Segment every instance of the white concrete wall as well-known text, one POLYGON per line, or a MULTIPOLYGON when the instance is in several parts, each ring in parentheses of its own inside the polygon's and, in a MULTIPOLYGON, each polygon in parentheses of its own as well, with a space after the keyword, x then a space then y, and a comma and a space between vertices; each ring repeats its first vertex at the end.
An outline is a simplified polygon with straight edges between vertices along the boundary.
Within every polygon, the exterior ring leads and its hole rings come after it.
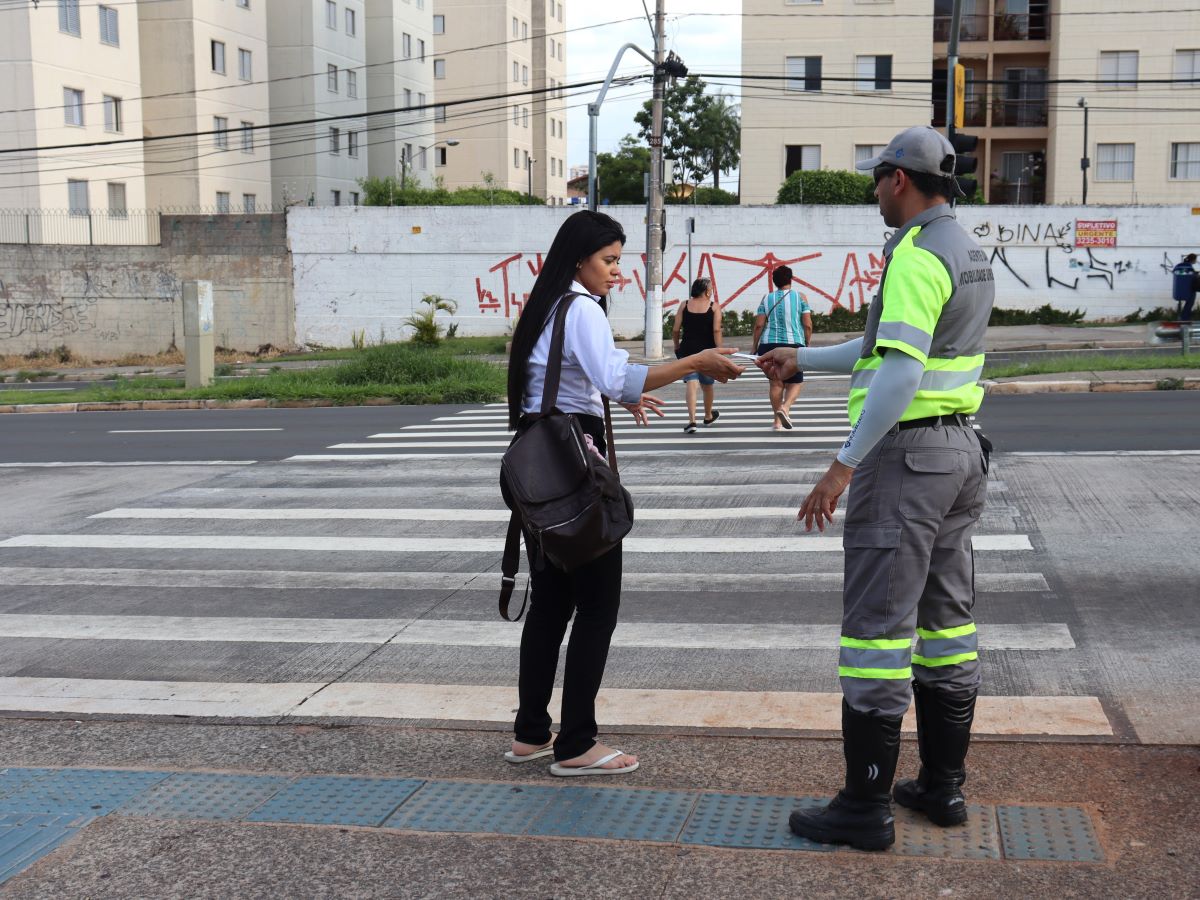
MULTIPOLYGON (((422 295, 435 293, 458 302, 459 334, 500 334, 510 328, 559 224, 573 210, 538 207, 454 208, 370 207, 331 209, 296 207, 288 212, 288 239, 293 255, 297 342, 349 346, 352 333, 364 329, 369 340, 402 338, 408 331, 402 320, 418 309, 422 295)), ((1084 308, 1089 318, 1118 317, 1141 307, 1171 306, 1169 268, 1182 254, 1200 248, 1200 218, 1188 207, 1088 207, 966 207, 958 213, 993 258, 999 308, 1032 309, 1047 303, 1062 309, 1084 308), (1117 248, 1076 248, 1076 220, 1117 220, 1117 248)), ((713 275, 718 299, 725 309, 754 309, 768 287, 772 267, 790 264, 816 311, 825 313, 835 303, 853 310, 871 299, 878 282, 887 230, 874 206, 854 207, 668 207, 665 306, 670 311, 687 292, 688 267, 685 216, 696 216, 692 276, 713 275)), ((605 210, 622 222, 629 236, 622 268, 628 281, 614 294, 610 315, 615 333, 631 337, 642 330, 644 309, 644 210, 639 207, 612 207, 605 210)))

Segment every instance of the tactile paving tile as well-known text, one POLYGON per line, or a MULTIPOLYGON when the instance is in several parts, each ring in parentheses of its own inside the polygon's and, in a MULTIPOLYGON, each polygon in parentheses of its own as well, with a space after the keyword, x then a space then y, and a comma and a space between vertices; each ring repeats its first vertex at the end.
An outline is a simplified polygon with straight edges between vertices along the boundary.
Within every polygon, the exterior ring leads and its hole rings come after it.
POLYGON ((0 816, 0 883, 12 877, 52 851, 69 837, 92 821, 94 817, 86 815, 9 814, 0 816))
POLYGON ((85 814, 96 816, 105 815, 168 777, 170 773, 120 770, 49 769, 41 771, 32 779, 0 799, 0 813, 36 813, 54 815, 85 814))
POLYGON ((998 806, 996 808, 1005 859, 1019 860, 1088 861, 1102 861, 1104 857, 1090 819, 1083 809, 1071 807, 998 806))
POLYGON ((246 821, 338 825, 378 826, 423 784, 423 780, 326 776, 301 777, 286 787, 246 817, 246 821))
POLYGON ((801 807, 806 809, 821 808, 827 799, 741 795, 704 794, 700 798, 680 839, 682 843, 721 847, 831 851, 833 846, 815 843, 794 835, 788 827, 788 818, 792 810, 801 807))
POLYGON ((0 770, 0 798, 6 796, 51 771, 47 769, 23 768, 6 768, 0 770))
POLYGON ((944 828, 933 824, 923 815, 893 804, 896 820, 896 842, 891 851, 899 855, 961 859, 1001 859, 1001 854, 995 811, 991 806, 967 805, 968 819, 964 825, 944 828))
POLYGON ((241 819, 292 781, 290 777, 235 775, 204 773, 175 773, 161 783, 121 806, 116 812, 121 815, 154 817, 168 819, 207 819, 228 820, 241 819))
POLYGON ((663 791, 567 787, 558 790, 548 805, 526 830, 527 835, 585 837, 648 841, 672 842, 677 839, 697 799, 694 793, 663 791))
POLYGON ((385 828, 443 832, 482 832, 504 834, 522 834, 556 793, 558 789, 545 786, 443 782, 427 782, 384 823, 385 828))

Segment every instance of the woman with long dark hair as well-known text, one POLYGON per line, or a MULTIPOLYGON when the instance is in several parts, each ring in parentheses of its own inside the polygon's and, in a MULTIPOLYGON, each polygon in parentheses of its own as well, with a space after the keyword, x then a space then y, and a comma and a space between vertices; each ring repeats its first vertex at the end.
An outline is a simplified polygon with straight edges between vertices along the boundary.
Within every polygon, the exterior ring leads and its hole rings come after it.
MULTIPOLYGON (((714 349, 652 367, 628 363, 628 352, 616 349, 607 317, 606 296, 621 277, 620 258, 626 237, 619 223, 605 214, 585 210, 569 216, 557 232, 513 334, 508 373, 509 426, 519 431, 527 424, 526 415, 539 412, 552 330, 548 326, 560 299, 568 292, 579 293, 567 311, 557 408, 575 416, 602 456, 606 450, 602 395, 619 401, 639 424, 648 424, 648 412, 661 416, 661 401, 646 393, 696 371, 724 382, 744 371, 724 355, 732 351, 714 349)), ((597 559, 568 573, 530 555, 531 595, 520 647, 519 704, 512 747, 504 758, 516 764, 554 755, 553 775, 618 775, 638 768, 637 757, 596 742, 595 700, 603 675, 620 600, 622 557, 620 544, 597 559), (561 727, 556 739, 551 733, 548 708, 563 638, 573 613, 575 619, 568 645, 563 687, 561 727)))

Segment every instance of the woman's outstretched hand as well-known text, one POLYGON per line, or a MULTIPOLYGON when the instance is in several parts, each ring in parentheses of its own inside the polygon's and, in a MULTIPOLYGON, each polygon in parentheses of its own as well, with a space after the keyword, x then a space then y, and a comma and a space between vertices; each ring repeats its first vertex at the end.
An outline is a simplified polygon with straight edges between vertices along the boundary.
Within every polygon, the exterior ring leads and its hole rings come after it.
POLYGON ((641 426, 648 425, 648 413, 652 413, 660 417, 666 416, 662 408, 666 405, 664 401, 650 394, 643 394, 638 404, 621 404, 633 417, 637 425, 641 426))
POLYGON ((784 381, 796 375, 799 370, 796 357, 796 350, 792 348, 777 348, 757 358, 756 365, 773 381, 784 381))
POLYGON ((737 351, 734 347, 718 347, 705 350, 691 357, 696 360, 696 371, 723 383, 736 378, 745 371, 745 367, 737 365, 728 356, 737 351))

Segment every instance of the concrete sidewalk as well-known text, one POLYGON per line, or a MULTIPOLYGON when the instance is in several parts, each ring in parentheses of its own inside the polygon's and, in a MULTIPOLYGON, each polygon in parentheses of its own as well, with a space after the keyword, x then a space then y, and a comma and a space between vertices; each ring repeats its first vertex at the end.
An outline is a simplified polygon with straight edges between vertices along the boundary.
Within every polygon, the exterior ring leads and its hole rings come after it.
MULTIPOLYGON (((29 817, 41 809, 77 811, 63 842, 4 884, 5 897, 175 897, 214 896, 355 897, 813 897, 1186 896, 1193 892, 1200 859, 1196 798, 1200 749, 977 740, 971 750, 968 792, 976 823, 963 829, 936 829, 903 812, 897 819, 903 842, 883 855, 791 845, 785 822, 794 797, 822 797, 840 783, 841 745, 829 738, 703 737, 664 733, 609 736, 614 743, 641 756, 643 769, 621 778, 553 779, 540 763, 512 766, 500 759, 509 735, 465 723, 459 730, 377 726, 338 728, 9 720, 0 727, 0 759, 6 766, 136 770, 89 806, 85 789, 105 773, 50 772, 41 784, 75 785, 74 792, 36 788, 0 793, 0 800, 29 817), (300 812, 278 791, 333 784, 353 787, 350 805, 325 799, 300 812), (390 779, 383 782, 290 779, 316 774, 390 779), (722 801, 746 814, 721 817, 722 801), (702 802, 716 818, 704 827, 702 802)), ((904 741, 901 773, 915 769, 915 744, 904 741)))

